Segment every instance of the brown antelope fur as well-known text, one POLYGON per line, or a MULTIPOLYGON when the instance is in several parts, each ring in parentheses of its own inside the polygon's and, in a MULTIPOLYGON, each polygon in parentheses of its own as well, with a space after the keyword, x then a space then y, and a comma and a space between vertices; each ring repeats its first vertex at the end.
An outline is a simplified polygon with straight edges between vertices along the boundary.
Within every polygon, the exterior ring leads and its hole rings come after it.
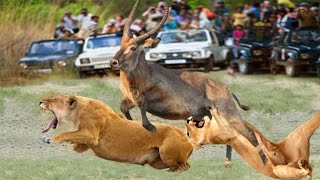
MULTIPOLYGON (((161 28, 167 17, 168 13, 168 4, 166 7, 165 15, 158 25, 151 31, 136 38, 131 38, 129 28, 133 20, 134 14, 141 0, 137 0, 129 16, 124 29, 122 43, 120 49, 110 62, 112 68, 120 70, 120 89, 123 95, 123 100, 121 104, 121 110, 128 119, 132 119, 129 111, 134 107, 138 106, 141 112, 143 125, 148 131, 155 132, 156 128, 150 123, 146 115, 147 112, 162 118, 173 120, 186 119, 191 116, 197 121, 201 121, 202 117, 207 116, 212 117, 207 108, 214 102, 223 111, 231 125, 247 138, 254 146, 258 145, 255 135, 249 132, 242 120, 240 113, 235 103, 235 100, 241 108, 247 110, 248 108, 240 104, 236 97, 229 91, 226 85, 220 82, 210 79, 206 74, 197 72, 185 72, 171 69, 167 69, 155 63, 150 63, 145 60, 145 55, 142 49, 142 46, 151 47, 157 44, 149 38, 153 35, 161 28)), ((231 147, 227 147, 227 159, 231 161, 231 147)), ((264 160, 266 159, 261 155, 264 160)))
POLYGON ((47 110, 52 111, 57 118, 59 123, 62 121, 72 122, 77 130, 70 132, 66 132, 53 137, 52 142, 57 143, 70 142, 75 143, 74 150, 80 153, 90 149, 99 157, 109 160, 120 162, 144 165, 148 164, 154 168, 159 169, 169 168, 170 171, 178 171, 187 170, 189 167, 187 160, 191 154, 193 148, 186 138, 183 130, 172 126, 160 124, 156 124, 157 132, 152 133, 143 128, 139 122, 124 120, 109 107, 101 101, 79 96, 65 95, 63 96, 56 96, 45 98, 40 101, 40 108, 47 110))
POLYGON ((269 161, 264 165, 260 158, 258 150, 241 134, 237 132, 217 109, 213 109, 211 112, 213 116, 212 121, 206 116, 202 122, 188 121, 186 131, 189 141, 196 149, 205 144, 227 144, 231 146, 254 168, 261 173, 272 178, 293 180, 305 177, 312 178, 312 168, 309 164, 309 157, 310 139, 316 129, 320 127, 320 113, 318 113, 312 118, 301 125, 291 132, 288 137, 279 143, 274 143, 265 138, 261 132, 248 122, 244 121, 249 129, 254 132, 261 147, 264 151, 269 161))

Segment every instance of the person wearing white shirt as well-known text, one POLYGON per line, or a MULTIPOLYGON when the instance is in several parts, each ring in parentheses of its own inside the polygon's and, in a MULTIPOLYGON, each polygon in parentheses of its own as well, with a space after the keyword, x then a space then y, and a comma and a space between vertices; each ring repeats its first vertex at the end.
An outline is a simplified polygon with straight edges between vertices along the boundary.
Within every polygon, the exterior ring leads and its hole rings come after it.
POLYGON ((78 15, 77 19, 80 24, 80 30, 78 34, 78 37, 81 38, 85 38, 89 36, 89 28, 91 25, 92 24, 91 21, 93 15, 88 12, 87 8, 83 8, 80 13, 80 15, 78 15))
POLYGON ((63 26, 67 29, 72 29, 73 32, 76 33, 80 30, 79 29, 77 26, 77 21, 78 23, 77 17, 71 15, 73 14, 69 11, 66 11, 61 19, 61 22, 65 25, 63 26))
POLYGON ((91 18, 91 20, 88 28, 89 32, 89 36, 94 36, 99 34, 98 30, 99 16, 93 15, 91 18))

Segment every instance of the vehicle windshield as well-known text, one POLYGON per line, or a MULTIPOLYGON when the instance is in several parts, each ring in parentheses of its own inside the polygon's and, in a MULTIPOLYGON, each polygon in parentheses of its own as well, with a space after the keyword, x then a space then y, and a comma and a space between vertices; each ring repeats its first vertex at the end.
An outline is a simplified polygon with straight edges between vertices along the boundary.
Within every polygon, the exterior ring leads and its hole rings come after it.
POLYGON ((79 51, 79 47, 77 43, 77 41, 45 41, 41 42, 33 43, 30 48, 29 53, 31 55, 42 55, 61 54, 74 54, 79 51))
POLYGON ((247 33, 246 35, 246 39, 253 40, 259 40, 257 41, 266 40, 271 40, 274 35, 273 34, 271 31, 271 29, 267 28, 264 27, 264 28, 253 29, 249 29, 246 33, 247 33))
POLYGON ((299 31, 294 31, 292 32, 290 42, 293 43, 319 43, 320 41, 320 32, 315 30, 301 30, 299 31))
POLYGON ((170 32, 162 33, 160 36, 161 39, 160 44, 178 43, 182 43, 199 42, 204 42, 208 40, 207 37, 207 35, 205 31, 191 31, 187 32, 170 32))
POLYGON ((113 47, 120 46, 121 42, 121 36, 103 36, 101 37, 97 37, 89 39, 86 48, 89 49, 93 49, 107 47, 113 47))

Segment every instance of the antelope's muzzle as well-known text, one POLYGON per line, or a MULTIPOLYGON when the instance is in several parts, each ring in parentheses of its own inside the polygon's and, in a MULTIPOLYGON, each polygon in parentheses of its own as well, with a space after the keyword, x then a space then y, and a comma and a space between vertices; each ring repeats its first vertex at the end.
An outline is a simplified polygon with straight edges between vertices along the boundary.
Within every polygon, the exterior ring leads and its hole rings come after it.
POLYGON ((119 61, 115 59, 111 59, 110 62, 110 64, 111 68, 112 68, 116 70, 118 70, 120 67, 119 61))

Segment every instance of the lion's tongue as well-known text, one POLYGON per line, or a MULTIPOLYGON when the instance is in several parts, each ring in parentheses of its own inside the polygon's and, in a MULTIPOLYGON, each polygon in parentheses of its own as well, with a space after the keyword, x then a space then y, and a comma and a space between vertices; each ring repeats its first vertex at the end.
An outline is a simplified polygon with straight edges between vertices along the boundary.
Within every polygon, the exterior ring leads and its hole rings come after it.
POLYGON ((57 125, 58 121, 56 115, 50 122, 45 129, 42 130, 43 133, 47 132, 52 128, 54 128, 55 129, 57 125))

